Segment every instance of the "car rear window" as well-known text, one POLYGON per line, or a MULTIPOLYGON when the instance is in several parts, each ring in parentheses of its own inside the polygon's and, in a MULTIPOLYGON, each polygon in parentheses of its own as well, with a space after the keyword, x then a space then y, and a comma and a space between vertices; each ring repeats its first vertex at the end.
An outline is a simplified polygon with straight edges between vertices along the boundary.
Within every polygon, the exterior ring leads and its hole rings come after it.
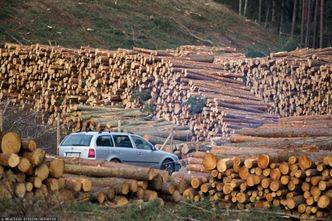
POLYGON ((68 137, 62 142, 61 146, 89 146, 90 144, 91 138, 92 140, 92 135, 78 134, 73 134, 68 137))
POLYGON ((103 136, 99 136, 96 141, 97 146, 107 146, 111 147, 113 146, 113 142, 111 136, 107 135, 101 135, 103 136))

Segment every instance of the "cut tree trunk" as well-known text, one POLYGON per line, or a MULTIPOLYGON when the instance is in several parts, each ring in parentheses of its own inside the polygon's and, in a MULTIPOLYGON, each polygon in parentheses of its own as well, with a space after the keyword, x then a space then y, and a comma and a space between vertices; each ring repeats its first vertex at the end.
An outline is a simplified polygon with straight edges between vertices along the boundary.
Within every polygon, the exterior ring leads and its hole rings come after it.
POLYGON ((252 136, 263 137, 311 137, 309 136, 315 137, 332 136, 332 129, 328 128, 316 129, 318 128, 254 128, 244 128, 238 132, 242 135, 252 136))
POLYGON ((112 177, 125 178, 141 180, 152 180, 155 176, 156 174, 154 169, 150 168, 148 169, 148 173, 146 173, 146 168, 136 167, 133 168, 131 167, 122 166, 122 164, 118 164, 117 167, 112 168, 108 167, 103 167, 87 166, 83 165, 65 164, 65 167, 64 172, 66 173, 73 174, 90 176, 103 177, 112 177))
POLYGON ((17 153, 20 151, 21 147, 21 138, 19 134, 15 132, 7 132, 2 136, 1 145, 1 149, 3 153, 9 153, 7 154, 13 153, 17 153))
POLYGON ((19 165, 20 161, 20 159, 18 155, 14 153, 0 153, 0 165, 4 166, 8 166, 13 168, 19 165))

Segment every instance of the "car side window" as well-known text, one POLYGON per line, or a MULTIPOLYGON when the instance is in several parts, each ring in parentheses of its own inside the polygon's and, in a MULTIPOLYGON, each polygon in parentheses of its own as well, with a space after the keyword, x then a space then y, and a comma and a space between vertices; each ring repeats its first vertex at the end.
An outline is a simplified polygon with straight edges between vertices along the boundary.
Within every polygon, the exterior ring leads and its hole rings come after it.
POLYGON ((149 143, 143 139, 137 136, 132 136, 132 138, 134 142, 137 149, 153 150, 151 149, 153 149, 153 146, 149 143))
POLYGON ((133 147, 131 142, 128 136, 126 135, 113 135, 113 137, 115 144, 116 147, 120 147, 131 148, 133 147))
POLYGON ((99 146, 106 146, 113 147, 113 142, 111 138, 111 136, 107 135, 102 135, 98 137, 96 141, 96 145, 99 146))

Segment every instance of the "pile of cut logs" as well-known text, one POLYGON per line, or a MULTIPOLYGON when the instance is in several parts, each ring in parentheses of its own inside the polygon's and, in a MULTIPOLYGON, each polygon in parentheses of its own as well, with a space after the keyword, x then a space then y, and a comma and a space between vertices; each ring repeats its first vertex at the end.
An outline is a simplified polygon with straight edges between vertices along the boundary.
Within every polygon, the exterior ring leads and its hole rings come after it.
POLYGON ((242 60, 238 61, 227 61, 222 65, 231 73, 237 74, 241 73, 245 75, 246 83, 254 94, 259 96, 267 103, 273 107, 271 111, 281 116, 293 116, 319 114, 332 114, 332 108, 331 101, 332 99, 332 48, 310 49, 306 48, 288 52, 283 52, 273 53, 268 57, 242 60))
POLYGON ((179 125, 189 125, 196 140, 201 141, 207 138, 227 136, 237 131, 243 127, 256 127, 266 122, 273 122, 277 117, 267 113, 268 106, 259 99, 250 94, 249 89, 245 87, 242 81, 242 75, 238 74, 230 74, 224 71, 221 66, 212 63, 194 62, 189 59, 176 57, 163 57, 162 62, 165 66, 166 70, 158 73, 155 77, 160 83, 156 84, 151 93, 153 98, 156 98, 156 117, 162 117, 179 125), (202 112, 196 114, 190 111, 190 107, 194 105, 189 103, 190 98, 202 98, 206 101, 202 108, 202 112))
POLYGON ((258 128, 243 128, 238 133, 229 137, 230 143, 217 147, 212 147, 211 153, 193 152, 188 160, 187 170, 201 174, 191 180, 192 187, 184 192, 184 197, 198 201, 207 198, 223 207, 231 207, 236 206, 240 208, 265 207, 280 206, 292 212, 292 214, 302 218, 325 217, 331 215, 332 201, 332 115, 318 115, 314 116, 296 116, 279 119, 278 123, 272 124, 265 124, 258 128))
MULTIPOLYGON (((312 116, 295 116, 283 118, 280 118, 277 123, 269 124, 264 124, 257 128, 243 128, 236 134, 231 135, 226 143, 221 146, 212 146, 210 152, 216 154, 221 155, 226 158, 236 156, 254 156, 258 154, 269 154, 271 157, 283 159, 295 154, 305 154, 309 153, 313 155, 319 155, 332 152, 332 115, 314 115, 312 116)), ((198 152, 194 152, 189 155, 187 170, 191 171, 204 172, 204 169, 201 164, 204 153, 198 152)))
POLYGON ((68 126, 65 130, 74 132, 78 131, 97 130, 114 131, 131 132, 140 135, 153 144, 158 148, 163 148, 164 151, 173 152, 181 158, 187 158, 188 153, 200 150, 200 151, 209 150, 207 146, 207 142, 203 143, 192 142, 192 133, 188 126, 178 126, 164 119, 158 119, 158 120, 151 116, 141 112, 139 109, 127 109, 104 106, 102 107, 96 106, 78 105, 72 110, 71 115, 65 118, 65 125, 68 126))
MULTIPOLYGON (((171 179, 167 172, 152 168, 140 167, 106 161, 92 160, 86 160, 78 158, 62 158, 65 162, 64 177, 68 180, 78 180, 83 178, 91 181, 92 187, 90 195, 90 199, 99 203, 103 203, 107 200, 109 205, 118 207, 127 203, 129 199, 137 199, 147 201, 154 200, 160 198, 177 202, 177 201, 181 200, 181 189, 182 181, 180 180, 171 179)), ((72 190, 79 191, 80 187, 73 186, 72 190)))
POLYGON ((130 132, 141 135, 147 140, 154 144, 164 144, 173 130, 173 137, 168 139, 168 144, 177 144, 183 142, 191 141, 192 137, 190 127, 173 125, 172 123, 163 119, 157 120, 147 114, 143 113, 138 109, 128 109, 103 106, 104 107, 81 105, 77 105, 68 117, 65 118, 65 125, 68 127, 64 129, 75 132, 80 131, 94 130, 98 131, 103 130, 130 132))
POLYGON ((36 142, 32 139, 27 138, 23 140, 16 132, 6 132, 1 138, 0 165, 0 200, 9 199, 15 197, 19 198, 30 197, 42 198, 47 196, 49 192, 53 192, 65 188, 67 184, 62 176, 64 169, 64 161, 60 159, 46 160, 45 157, 45 150, 38 148, 36 142))
POLYGON ((227 136, 244 127, 256 127, 263 123, 272 122, 277 118, 266 113, 269 107, 259 99, 250 94, 249 89, 244 86, 242 74, 228 73, 221 65, 212 63, 218 55, 220 61, 226 61, 230 58, 242 56, 235 49, 227 48, 214 48, 194 46, 183 46, 173 50, 150 50, 139 48, 133 48, 133 50, 121 49, 113 51, 89 48, 72 49, 55 46, 39 45, 26 46, 6 43, 4 48, 0 48, 0 100, 7 100, 23 108, 47 112, 47 122, 53 125, 58 114, 62 120, 68 117, 77 104, 95 105, 123 105, 127 108, 141 107, 145 105, 146 99, 150 99, 150 104, 156 104, 154 113, 157 118, 164 118, 180 126, 188 126, 192 132, 194 140, 203 140, 207 138, 227 136), (192 104, 188 103, 191 97, 204 99, 205 103, 201 104, 202 112, 196 114, 190 111, 192 104), (144 94, 149 95, 143 98, 137 95, 144 94))
POLYGON ((187 189, 183 192, 183 198, 190 199, 196 201, 207 199, 214 205, 224 208, 236 208, 240 209, 281 207, 298 217, 304 219, 330 216, 332 203, 332 181, 331 177, 332 161, 332 154, 328 155, 321 155, 319 159, 311 160, 310 155, 291 156, 282 160, 276 160, 265 154, 261 154, 256 157, 248 158, 235 157, 231 158, 222 158, 218 155, 210 153, 205 153, 202 164, 204 168, 209 174, 204 173, 191 179, 191 187, 187 189))
POLYGON ((133 166, 104 161, 92 160, 87 160, 76 158, 64 158, 47 155, 43 149, 37 148, 36 142, 32 139, 23 139, 15 132, 7 132, 3 134, 1 141, 0 164, 0 200, 15 198, 32 198, 50 200, 54 203, 79 199, 93 202, 104 203, 112 208, 122 206, 128 203, 128 200, 143 200, 144 202, 158 199, 162 201, 162 199, 177 201, 181 200, 181 195, 187 185, 184 181, 176 177, 170 177, 166 171, 162 171, 157 169, 133 166))

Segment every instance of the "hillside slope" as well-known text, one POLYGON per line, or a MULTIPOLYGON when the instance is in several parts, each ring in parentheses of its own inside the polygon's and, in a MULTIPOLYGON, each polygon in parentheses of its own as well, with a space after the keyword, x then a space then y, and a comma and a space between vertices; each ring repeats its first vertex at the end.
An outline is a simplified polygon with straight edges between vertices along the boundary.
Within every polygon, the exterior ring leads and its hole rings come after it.
POLYGON ((66 0, 0 0, 0 42, 20 42, 24 44, 39 43, 59 44, 63 46, 72 47, 86 46, 107 48, 109 49, 121 47, 129 48, 134 47, 142 47, 154 49, 172 48, 185 44, 200 44, 220 46, 231 46, 243 49, 252 46, 266 51, 275 45, 276 38, 254 23, 244 19, 222 5, 210 0, 166 0, 93 0, 84 0, 78 1, 66 0))

